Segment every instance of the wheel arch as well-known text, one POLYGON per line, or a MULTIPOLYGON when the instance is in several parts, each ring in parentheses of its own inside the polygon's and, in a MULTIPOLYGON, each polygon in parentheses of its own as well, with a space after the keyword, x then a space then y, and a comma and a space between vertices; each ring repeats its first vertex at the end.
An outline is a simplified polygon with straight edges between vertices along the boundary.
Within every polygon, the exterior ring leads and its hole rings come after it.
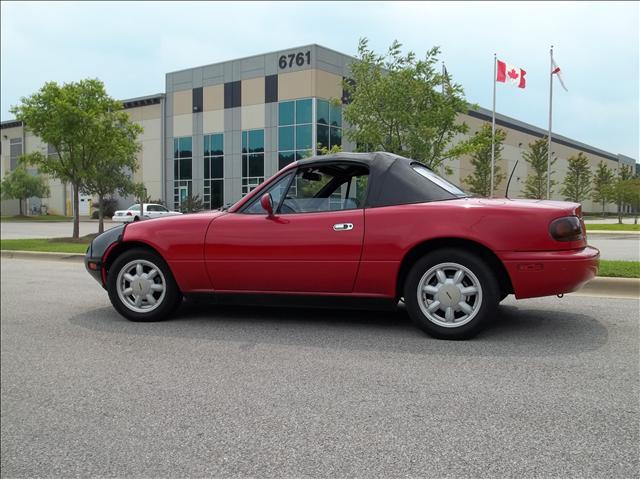
POLYGON ((480 256, 497 274, 497 278, 501 291, 504 295, 513 293, 513 288, 511 279, 503 263, 491 249, 484 245, 476 241, 464 238, 450 237, 430 239, 415 245, 404 255, 398 273, 396 284, 396 295, 399 299, 403 294, 404 285, 408 274, 411 268, 416 261, 425 255, 433 251, 446 248, 451 249, 460 249, 474 253, 480 256))
POLYGON ((107 273, 116 259, 125 252, 136 248, 145 249, 156 254, 162 258, 165 263, 171 269, 167 262, 159 251, 150 245, 140 241, 122 241, 114 245, 109 251, 103 265, 104 268, 107 273))

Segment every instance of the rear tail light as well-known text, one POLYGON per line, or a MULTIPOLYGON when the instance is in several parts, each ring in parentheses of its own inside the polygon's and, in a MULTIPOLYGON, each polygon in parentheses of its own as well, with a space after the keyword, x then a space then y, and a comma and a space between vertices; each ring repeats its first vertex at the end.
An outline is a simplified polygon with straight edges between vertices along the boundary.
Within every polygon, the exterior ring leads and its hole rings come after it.
POLYGON ((556 219, 550 223, 549 230, 551 237, 557 241, 565 242, 576 241, 584 240, 584 234, 581 220, 576 216, 569 216, 556 219))
POLYGON ((126 215, 128 216, 132 216, 132 213, 131 212, 127 212, 126 215))

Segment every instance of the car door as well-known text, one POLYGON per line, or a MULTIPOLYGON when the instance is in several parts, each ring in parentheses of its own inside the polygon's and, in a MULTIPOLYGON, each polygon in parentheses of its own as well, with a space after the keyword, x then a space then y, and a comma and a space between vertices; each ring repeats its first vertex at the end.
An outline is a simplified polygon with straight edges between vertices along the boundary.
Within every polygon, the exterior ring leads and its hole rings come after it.
POLYGON ((205 248, 206 263, 214 289, 221 291, 321 293, 352 293, 359 264, 364 235, 364 209, 352 198, 344 198, 344 183, 329 171, 305 175, 306 168, 282 176, 269 191, 276 209, 274 217, 268 217, 257 198, 240 212, 224 215, 213 222, 207 233, 205 248), (336 188, 333 194, 323 188, 333 181, 336 188))
POLYGON ((157 218, 159 215, 156 209, 156 205, 145 205, 146 215, 149 218, 157 218))

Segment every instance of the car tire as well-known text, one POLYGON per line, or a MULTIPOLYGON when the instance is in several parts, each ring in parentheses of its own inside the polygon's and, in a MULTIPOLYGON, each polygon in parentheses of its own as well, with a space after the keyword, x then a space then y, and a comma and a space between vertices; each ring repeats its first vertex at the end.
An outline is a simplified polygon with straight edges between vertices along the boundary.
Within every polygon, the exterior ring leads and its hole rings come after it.
POLYGON ((133 222, 136 222, 140 220, 141 219, 137 216, 136 215, 133 219, 133 222))
POLYGON ((467 251, 459 249, 440 249, 427 254, 415 263, 408 274, 404 287, 404 295, 406 308, 413 322, 424 331, 435 338, 455 340, 468 339, 476 335, 495 314, 500 297, 500 290, 498 282, 491 269, 481 258, 467 251))
POLYGON ((107 280, 107 288, 110 300, 115 309, 128 320, 139 322, 148 322, 164 320, 178 307, 182 299, 182 295, 169 268, 164 260, 157 253, 141 248, 135 248, 125 252, 116 259, 109 270, 107 280), (139 294, 135 294, 134 290, 139 290, 139 294))

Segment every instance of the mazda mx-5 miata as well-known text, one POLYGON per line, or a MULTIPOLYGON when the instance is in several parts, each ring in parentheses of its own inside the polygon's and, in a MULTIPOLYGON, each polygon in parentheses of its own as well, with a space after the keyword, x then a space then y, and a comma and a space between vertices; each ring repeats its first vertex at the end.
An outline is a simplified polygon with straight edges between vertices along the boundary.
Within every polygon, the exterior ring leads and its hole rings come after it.
POLYGON ((518 299, 574 292, 596 275, 600 251, 588 246, 579 204, 569 202, 473 198, 417 161, 386 153, 340 153, 306 159, 290 164, 226 210, 154 219, 114 227, 94 239, 85 257, 86 268, 105 288, 115 309, 130 321, 153 321, 167 318, 187 295, 246 300, 251 297, 308 300, 321 298, 326 305, 332 299, 372 300, 395 307, 403 301, 412 320, 427 333, 438 338, 458 339, 472 337, 495 315, 498 303, 511 293, 518 299))

